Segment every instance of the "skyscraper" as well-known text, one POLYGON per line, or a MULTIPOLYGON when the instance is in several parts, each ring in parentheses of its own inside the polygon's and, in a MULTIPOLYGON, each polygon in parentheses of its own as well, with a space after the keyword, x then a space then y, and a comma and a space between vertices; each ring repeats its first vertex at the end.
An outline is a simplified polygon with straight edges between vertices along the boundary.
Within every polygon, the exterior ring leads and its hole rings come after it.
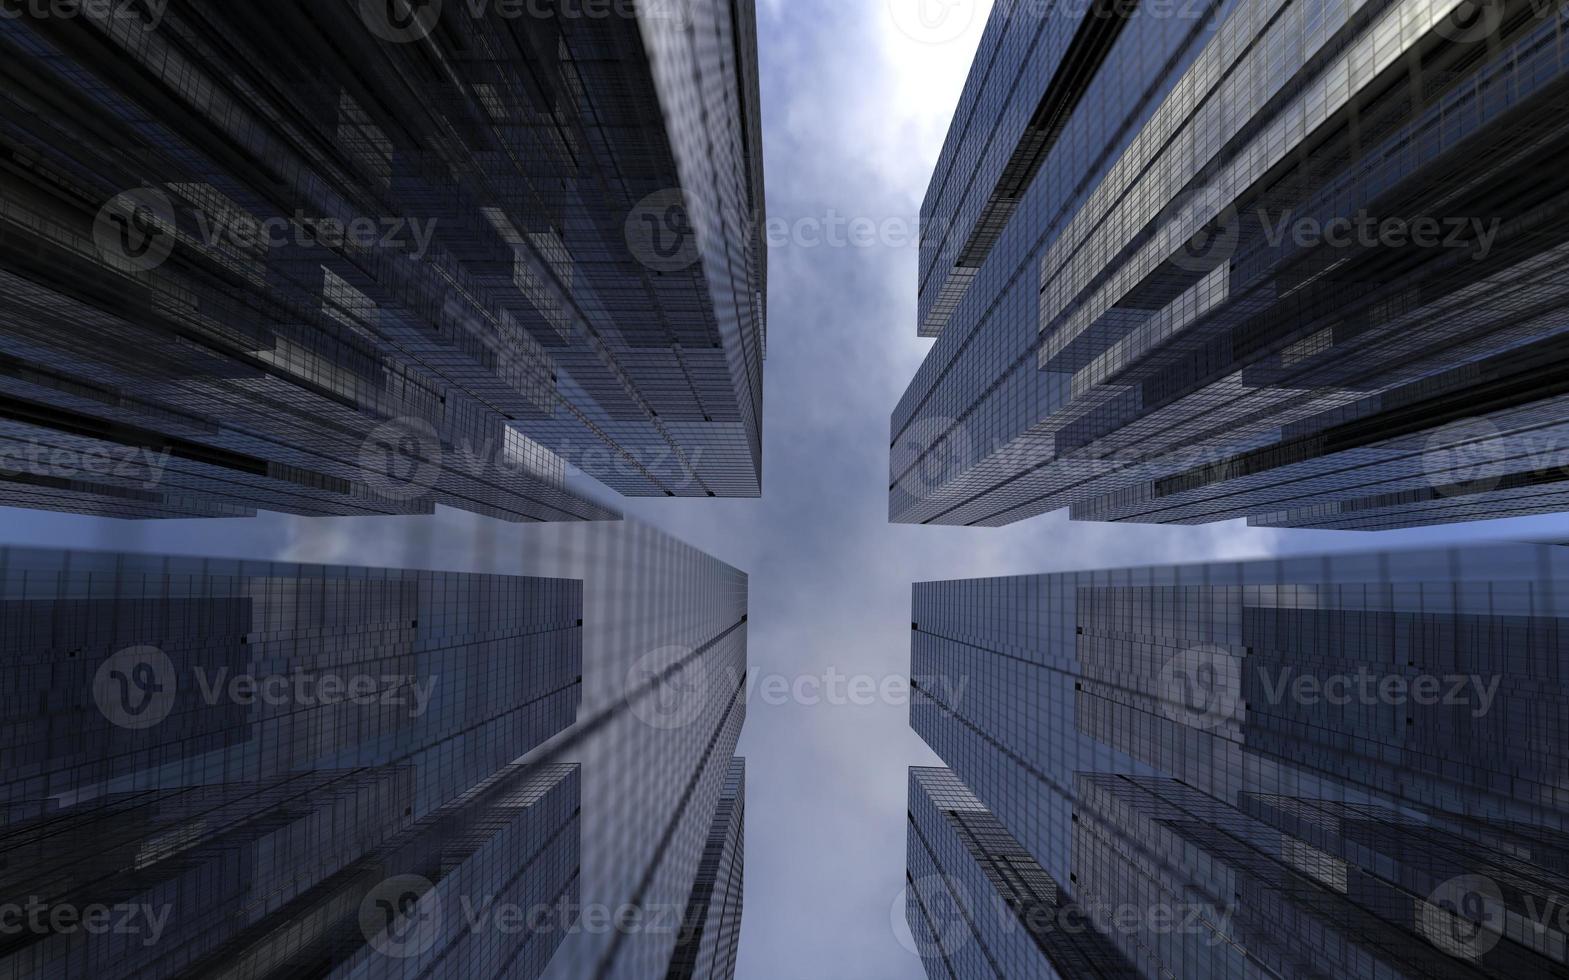
POLYGON ((1569 323, 1563 155, 1569 148, 1567 15, 1562 4, 1388 0, 1321 5, 1235 0, 1169 5, 1093 3, 1072 11, 1022 0, 998 0, 989 21, 923 207, 918 330, 937 340, 891 418, 890 516, 900 522, 997 526, 1068 506, 1079 519, 1196 522, 1247 516, 1262 524, 1307 527, 1396 527, 1563 509, 1566 497, 1562 340, 1569 323))
MULTIPOLYGON (((635 980, 666 975, 681 943, 717 818, 742 788, 733 760, 746 715, 748 581, 745 573, 645 525, 630 522, 538 525, 517 529, 529 546, 508 564, 526 574, 578 576, 585 581, 584 700, 577 726, 524 760, 576 765, 581 768, 584 851, 581 878, 582 911, 545 975, 550 980, 635 980)), ((727 916, 739 916, 739 891, 729 892, 727 916)), ((739 848, 743 809, 731 813, 739 848)))
POLYGON ((513 761, 572 725, 582 696, 582 584, 565 580, 91 553, 0 550, 7 743, 3 767, 6 866, 0 974, 17 977, 297 976, 308 969, 344 976, 369 955, 423 968, 446 957, 493 975, 515 954, 542 965, 563 936, 523 932, 510 944, 483 930, 462 928, 462 896, 484 895, 547 907, 577 898, 579 782, 574 765, 516 767, 513 761))
POLYGON ((744 868, 745 759, 732 758, 683 922, 682 931, 665 980, 715 980, 734 977, 741 924, 744 868))
POLYGON ((1059 980, 1095 978, 1136 978, 1138 974, 1107 938, 1093 928, 1090 914, 1074 905, 1060 884, 1052 880, 988 809, 947 769, 911 768, 909 781, 908 852, 906 891, 907 919, 929 977, 1037 977, 1059 980))
MULTIPOLYGON (((961 882, 972 905, 952 904, 935 920, 954 951, 947 959, 926 957, 930 976, 1039 976, 1087 934, 1056 929, 1029 968, 945 970, 970 942, 985 950, 1019 947, 1019 889, 1070 905, 1143 976, 1517 977, 1563 975, 1569 936, 1557 898, 1569 883, 1569 801, 1562 789, 1569 550, 1559 545, 1489 545, 1457 549, 1090 572, 916 585, 911 674, 964 679, 964 685, 928 683, 911 707, 911 724, 953 771, 912 780, 912 834, 926 842, 943 827, 945 845, 911 842, 911 879, 937 875, 925 897, 961 882), (977 875, 995 850, 1035 876, 977 875), (994 818, 993 837, 956 851, 953 834, 994 818), (974 906, 972 926, 953 910, 974 906)), ((911 930, 932 932, 912 901, 911 930)))
POLYGON ((82 5, 75 17, 30 7, 0 19, 0 145, 7 159, 0 185, 0 503, 114 517, 243 516, 260 509, 307 515, 426 514, 438 503, 513 521, 613 518, 566 484, 571 466, 625 494, 734 496, 758 493, 766 275, 761 233, 763 182, 751 0, 679 0, 619 5, 591 17, 547 7, 369 0, 328 4, 293 1, 265 6, 82 5))
POLYGON ((740 913, 741 767, 732 759, 744 718, 746 576, 725 564, 641 524, 597 522, 520 527, 529 547, 507 558, 505 575, 10 549, 0 553, 0 670, 8 748, 0 759, 8 856, 0 883, 0 977, 349 976, 641 977, 665 974, 685 937, 701 935, 710 976, 726 976, 740 913), (707 901, 700 933, 685 927, 689 911, 707 901))

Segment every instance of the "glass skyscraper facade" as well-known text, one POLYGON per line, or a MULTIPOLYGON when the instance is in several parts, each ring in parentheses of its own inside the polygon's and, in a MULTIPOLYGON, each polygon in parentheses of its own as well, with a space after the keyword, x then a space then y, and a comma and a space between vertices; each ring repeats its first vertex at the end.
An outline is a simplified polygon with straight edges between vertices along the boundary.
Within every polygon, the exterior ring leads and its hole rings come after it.
POLYGON ((550 980, 635 980, 666 975, 675 963, 717 815, 724 807, 746 710, 748 577, 743 572, 645 525, 631 522, 538 525, 521 529, 530 546, 520 557, 508 557, 509 568, 525 574, 584 579, 584 698, 577 725, 524 760, 580 766, 582 775, 583 860, 580 885, 583 916, 569 933, 545 975, 550 980))
POLYGON ((733 756, 745 714, 747 576, 647 526, 617 521, 533 525, 503 574, 413 571, 82 552, 0 550, 0 681, 5 687, 3 780, 6 860, 0 890, 0 977, 28 978, 233 976, 562 977, 731 976, 740 914, 744 770, 733 756))
POLYGON ((1083 980, 1087 978, 1138 978, 1138 974, 1110 941, 1091 927, 1086 916, 1074 923, 1075 908, 1065 892, 949 769, 911 768, 909 786, 906 912, 913 939, 930 977, 1039 977, 1045 980, 1083 980))
POLYGON ((741 925, 744 870, 745 759, 732 758, 682 925, 682 933, 665 980, 703 980, 734 977, 741 925))
POLYGON ((1566 14, 1563 4, 1434 0, 1229 0, 1063 6, 997 0, 923 206, 918 330, 936 341, 891 418, 890 517, 899 522, 997 526, 1068 506, 1078 519, 1190 523, 1245 517, 1265 525, 1372 529, 1554 511, 1569 503, 1560 376, 1569 284, 1563 269, 1569 135, 1566 14))
POLYGON ((488 975, 536 975, 562 937, 463 929, 463 897, 486 895, 528 908, 576 901, 579 864, 579 779, 575 765, 516 767, 515 760, 572 726, 582 697, 582 583, 568 580, 5 548, 0 554, 5 730, 3 781, 6 850, 0 975, 18 978, 363 975, 364 960, 382 957, 372 976, 488 975))
POLYGON ((931 977, 1137 976, 1152 977, 1532 977, 1569 974, 1569 936, 1559 898, 1569 884, 1569 798, 1563 789, 1569 548, 1519 544, 926 583, 913 590, 912 677, 940 678, 911 703, 911 725, 952 770, 911 777, 910 921, 931 977), (1031 953, 1025 910, 1045 902, 1044 938, 1031 953), (1063 971, 1092 939, 1119 952, 1063 971))
POLYGON ((675 0, 608 5, 592 17, 556 5, 292 1, 272 4, 84 4, 76 17, 28 6, 0 18, 0 313, 0 504, 114 517, 246 516, 260 509, 309 516, 427 514, 439 503, 514 522, 614 518, 567 484, 577 470, 626 495, 745 496, 759 493, 765 270, 761 145, 752 0, 675 0))

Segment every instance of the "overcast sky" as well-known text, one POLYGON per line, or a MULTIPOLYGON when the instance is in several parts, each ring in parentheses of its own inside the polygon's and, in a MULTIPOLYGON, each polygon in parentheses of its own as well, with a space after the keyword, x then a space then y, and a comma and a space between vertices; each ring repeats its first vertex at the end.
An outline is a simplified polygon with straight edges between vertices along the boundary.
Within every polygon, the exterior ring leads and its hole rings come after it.
MULTIPOLYGON (((908 669, 910 584, 920 580, 1269 555, 1278 551, 1342 550, 1481 537, 1544 537, 1567 523, 1550 518, 1378 535, 1253 530, 1233 524, 1186 528, 1070 524, 1058 513, 999 530, 888 526, 886 494, 889 414, 930 344, 915 336, 916 260, 912 226, 990 4, 989 0, 759 0, 769 216, 789 230, 771 251, 770 351, 766 369, 765 496, 761 501, 666 500, 628 504, 633 512, 750 573, 750 667, 755 685, 741 751, 749 757, 745 915, 740 974, 743 980, 871 980, 921 977, 920 961, 901 944, 906 766, 938 762, 908 728, 900 683, 908 669), (807 702, 822 697, 829 677, 863 677, 895 698, 869 705, 764 701, 765 678, 780 677, 807 702), (952 5, 945 20, 924 33, 913 11, 920 2, 952 5), (872 218, 888 241, 852 244, 849 221, 872 218)), ((358 523, 375 531, 329 538, 325 529, 346 526, 277 517, 214 525, 188 522, 113 524, 57 515, 0 510, 0 539, 12 543, 381 563, 411 551, 387 532, 395 525, 427 547, 491 540, 470 515, 445 514, 437 521, 358 523)))

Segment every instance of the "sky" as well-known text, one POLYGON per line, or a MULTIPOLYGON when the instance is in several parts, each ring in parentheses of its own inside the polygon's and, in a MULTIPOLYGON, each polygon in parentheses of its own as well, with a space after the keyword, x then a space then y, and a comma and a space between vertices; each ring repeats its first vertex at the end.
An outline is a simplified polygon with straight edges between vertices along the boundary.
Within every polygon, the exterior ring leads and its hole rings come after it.
MULTIPOLYGON (((916 336, 915 218, 990 6, 989 0, 758 0, 770 230, 769 355, 765 371, 765 486, 763 499, 625 501, 624 509, 750 573, 749 661, 754 690, 740 752, 748 757, 746 892, 739 975, 744 980, 906 980, 924 975, 902 926, 907 766, 940 764, 909 727, 902 686, 909 666, 910 587, 913 581, 1361 549, 1484 539, 1568 537, 1569 521, 1553 517, 1379 534, 1274 531, 1227 524, 1190 528, 1076 524, 1055 513, 998 530, 895 526, 887 524, 889 414, 931 343, 916 336), (853 219, 869 219, 881 229, 872 241, 849 233, 853 219)), ((220 536, 205 522, 114 523, 21 511, 0 511, 0 542, 378 564, 437 540, 456 545, 488 539, 481 519, 450 511, 434 519, 365 522, 364 531, 339 534, 345 524, 272 516, 224 523, 220 536)))

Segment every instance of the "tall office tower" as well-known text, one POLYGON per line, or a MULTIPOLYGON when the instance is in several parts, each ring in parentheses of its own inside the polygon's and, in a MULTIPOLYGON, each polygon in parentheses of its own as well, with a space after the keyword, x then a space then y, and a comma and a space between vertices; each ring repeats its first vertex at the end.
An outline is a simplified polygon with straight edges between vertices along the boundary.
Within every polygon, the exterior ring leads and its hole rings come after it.
MULTIPOLYGON (((732 764, 745 716, 748 582, 746 574, 650 527, 630 522, 537 525, 516 529, 527 544, 521 555, 498 556, 510 572, 584 579, 584 702, 576 726, 523 761, 578 766, 581 772, 583 856, 579 885, 581 916, 566 926, 567 937, 545 975, 552 980, 636 980, 667 975, 689 930, 688 915, 705 879, 703 868, 716 822, 729 819, 737 836, 728 860, 739 859, 741 771, 732 764)), ((715 883, 699 955, 726 941, 740 914, 739 864, 730 864, 731 874, 715 883)))
POLYGON ((909 786, 906 913, 916 947, 930 977, 1034 977, 1049 980, 1087 980, 1091 978, 1138 978, 1137 972, 1109 940, 1091 927, 1089 916, 1079 914, 1067 891, 1050 877, 1008 831, 949 769, 911 768, 909 786))
POLYGON ((570 465, 628 495, 746 495, 758 492, 765 275, 761 236, 763 190, 753 17, 750 1, 640 2, 588 17, 536 6, 380 1, 240 5, 179 2, 83 6, 74 17, 31 5, 0 20, 0 503, 118 517, 235 516, 261 509, 306 515, 425 514, 439 503, 513 521, 613 518, 566 485, 570 465))
POLYGON ((692 892, 682 923, 682 931, 665 980, 731 980, 735 975, 742 914, 744 847, 745 760, 737 757, 731 760, 692 892))
MULTIPOLYGON (((936 869, 973 891, 980 922, 971 930, 987 948, 1022 881, 1079 909, 1077 916, 1046 916, 1058 928, 1032 970, 929 972, 934 976, 1039 976, 1070 941, 1061 923, 1086 919, 1145 977, 1559 977, 1569 971, 1569 932, 1558 900, 1569 880, 1569 800, 1562 785, 1569 704, 1569 549, 1558 545, 1497 545, 1446 551, 1372 554, 920 584, 915 587, 912 675, 950 680, 926 682, 910 713, 913 726, 1039 869, 986 887, 953 844, 931 844, 936 869)), ((914 825, 932 841, 939 822, 914 793, 914 825)), ((957 795, 949 827, 970 826, 965 792, 957 795)))
POLYGON ((205 559, 0 549, 0 673, 6 691, 0 789, 4 825, 0 976, 22 978, 225 976, 537 976, 563 937, 559 931, 515 923, 511 932, 469 925, 471 902, 566 911, 579 900, 580 779, 575 765, 518 765, 517 760, 572 725, 583 692, 583 585, 567 580, 205 559))
POLYGON ((1561 3, 1364 0, 1335 4, 1232 0, 1173 5, 1094 3, 1074 13, 1022 0, 998 0, 924 203, 918 326, 936 342, 893 415, 890 517, 900 522, 998 526, 1067 506, 1081 519, 1189 522, 1248 516, 1260 523, 1318 527, 1390 527, 1560 509, 1569 499, 1562 466, 1564 330, 1569 329, 1565 154, 1569 149, 1567 13, 1561 3))

